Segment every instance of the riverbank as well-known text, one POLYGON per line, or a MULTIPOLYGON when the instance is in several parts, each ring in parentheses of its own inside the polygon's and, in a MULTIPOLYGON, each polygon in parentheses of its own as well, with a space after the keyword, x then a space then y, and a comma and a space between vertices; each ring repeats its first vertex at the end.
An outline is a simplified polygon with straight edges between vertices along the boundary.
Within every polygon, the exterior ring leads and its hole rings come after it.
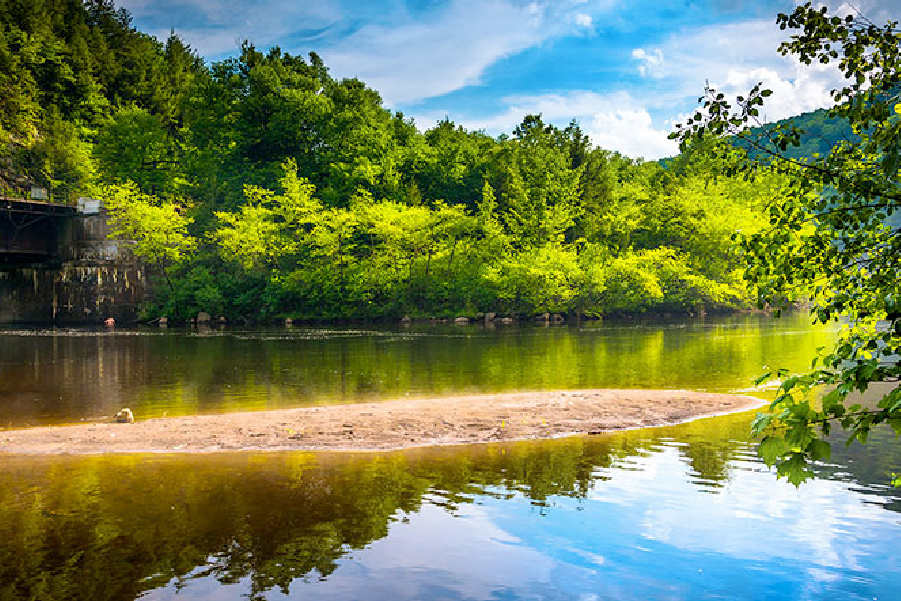
POLYGON ((0 431, 0 453, 33 454, 86 454, 160 452, 205 452, 251 450, 393 450, 417 446, 444 445, 556 437, 680 423, 695 418, 751 409, 762 405, 764 401, 748 396, 672 390, 582 390, 533 392, 403 400, 363 404, 337 405, 282 410, 150 419, 143 422, 138 414, 136 423, 105 423, 0 431))

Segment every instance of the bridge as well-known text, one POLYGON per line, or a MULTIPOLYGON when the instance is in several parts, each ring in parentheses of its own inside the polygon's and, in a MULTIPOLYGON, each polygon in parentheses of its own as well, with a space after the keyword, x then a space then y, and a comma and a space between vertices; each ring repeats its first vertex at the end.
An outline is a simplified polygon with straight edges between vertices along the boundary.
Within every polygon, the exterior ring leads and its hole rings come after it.
POLYGON ((0 324, 101 324, 111 316, 118 323, 134 323, 138 318, 140 305, 149 298, 150 284, 147 269, 131 252, 128 241, 110 239, 108 216, 98 200, 83 198, 75 206, 0 196, 0 324))
POLYGON ((60 233, 70 219, 79 214, 75 206, 4 197, 0 197, 0 269, 7 269, 27 265, 48 264, 59 260, 59 241, 60 233))

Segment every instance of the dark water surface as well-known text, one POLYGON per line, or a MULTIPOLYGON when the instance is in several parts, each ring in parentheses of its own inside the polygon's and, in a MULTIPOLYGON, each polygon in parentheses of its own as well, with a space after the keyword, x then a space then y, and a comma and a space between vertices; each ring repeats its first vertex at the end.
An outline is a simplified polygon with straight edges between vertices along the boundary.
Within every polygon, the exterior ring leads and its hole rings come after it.
MULTIPOLYGON (((0 457, 0 600, 13 599, 361 599, 758 600, 900 600, 901 494, 885 486, 890 469, 898 470, 901 443, 881 430, 867 447, 835 445, 832 461, 817 468, 823 478, 797 488, 778 480, 758 461, 747 435, 753 412, 662 428, 556 440, 437 448, 384 454, 244 453, 78 457, 0 457)), ((10 333, 0 336, 0 402, 6 423, 70 421, 128 404, 146 415, 253 408, 468 391, 603 386, 634 386, 732 390, 744 388, 765 362, 802 369, 812 351, 830 341, 832 332, 807 327, 806 317, 780 321, 744 317, 704 322, 495 331, 473 328, 393 332, 281 332, 193 335, 185 333, 10 333)))

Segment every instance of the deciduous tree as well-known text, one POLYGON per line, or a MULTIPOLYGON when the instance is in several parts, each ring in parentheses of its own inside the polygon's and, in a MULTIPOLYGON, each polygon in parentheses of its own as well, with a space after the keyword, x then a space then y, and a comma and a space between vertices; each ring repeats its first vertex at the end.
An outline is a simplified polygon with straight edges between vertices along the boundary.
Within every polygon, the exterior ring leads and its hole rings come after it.
POLYGON ((781 28, 794 32, 779 50, 807 65, 836 63, 845 78, 843 87, 833 91, 834 105, 828 115, 848 120, 856 138, 836 143, 826 155, 804 159, 793 158, 790 149, 799 145, 803 132, 790 124, 749 130, 746 125, 759 125, 760 108, 771 92, 759 84, 734 103, 709 86, 701 99, 703 106, 675 134, 684 148, 708 136, 733 136, 737 147, 744 149, 732 163, 732 171, 751 177, 773 170, 788 176, 790 185, 768 205, 769 225, 757 233, 738 238, 747 258, 747 277, 756 288, 760 305, 781 306, 794 299, 807 298, 812 302, 811 314, 819 322, 839 321, 844 324, 835 346, 813 360, 809 373, 784 375, 776 400, 755 422, 754 431, 763 436, 759 451, 762 457, 795 484, 810 476, 809 462, 828 458, 831 449, 824 438, 837 422, 849 433, 848 442, 866 442, 870 429, 885 422, 901 434, 901 387, 893 386, 874 407, 848 403, 849 394, 866 391, 875 382, 897 383, 901 375, 901 226, 897 212, 901 206, 901 105, 898 98, 901 75, 901 37, 896 20, 880 26, 855 13, 838 17, 808 3, 776 18, 781 28), (812 398, 814 390, 827 391, 818 403, 812 398))

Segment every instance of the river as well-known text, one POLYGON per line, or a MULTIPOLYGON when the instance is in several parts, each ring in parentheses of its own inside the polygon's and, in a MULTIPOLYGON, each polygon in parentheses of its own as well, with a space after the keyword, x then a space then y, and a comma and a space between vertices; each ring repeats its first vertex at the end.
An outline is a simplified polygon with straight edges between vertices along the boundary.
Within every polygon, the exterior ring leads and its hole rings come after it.
MULTIPOLYGON (((779 480, 756 457, 748 432, 753 411, 669 427, 547 441, 503 443, 376 454, 290 452, 76 457, 0 457, 0 599, 571 599, 576 600, 651 599, 899 599, 901 496, 887 485, 890 470, 898 470, 901 444, 881 430, 866 447, 835 444, 832 460, 816 467, 820 477, 797 488, 779 480)), ((659 322, 608 322, 556 327, 419 326, 388 328, 303 328, 268 330, 0 330, 0 421, 6 428, 88 421, 131 406, 138 418, 492 391, 609 387, 680 388, 747 392, 765 365, 803 370, 815 350, 833 339, 834 329, 811 326, 805 314, 776 319, 755 315, 659 322)), ((772 385, 749 393, 771 398, 772 385)))

